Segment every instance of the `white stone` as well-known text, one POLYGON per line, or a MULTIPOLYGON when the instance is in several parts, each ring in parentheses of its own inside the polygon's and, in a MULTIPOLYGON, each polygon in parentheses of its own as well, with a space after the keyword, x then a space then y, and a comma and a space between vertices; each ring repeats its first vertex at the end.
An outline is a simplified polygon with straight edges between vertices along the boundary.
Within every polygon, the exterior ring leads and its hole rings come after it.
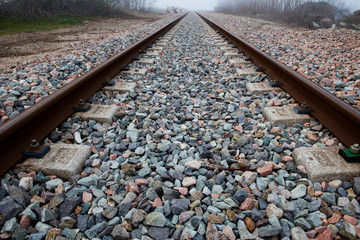
POLYGON ((188 187, 196 184, 196 179, 192 177, 185 177, 182 181, 182 186, 184 187, 188 187))
POLYGON ((82 144, 81 134, 79 132, 75 132, 74 134, 74 138, 76 142, 80 144, 81 142, 82 144))
POLYGON ((336 189, 341 186, 342 182, 341 180, 337 179, 334 180, 330 182, 329 181, 329 186, 336 189))
POLYGON ((31 189, 33 186, 33 181, 32 177, 25 177, 21 178, 19 183, 19 187, 21 187, 27 191, 31 189))
POLYGON ((196 170, 197 170, 201 168, 201 164, 200 162, 196 160, 191 160, 193 161, 189 161, 185 163, 185 167, 190 167, 196 170))

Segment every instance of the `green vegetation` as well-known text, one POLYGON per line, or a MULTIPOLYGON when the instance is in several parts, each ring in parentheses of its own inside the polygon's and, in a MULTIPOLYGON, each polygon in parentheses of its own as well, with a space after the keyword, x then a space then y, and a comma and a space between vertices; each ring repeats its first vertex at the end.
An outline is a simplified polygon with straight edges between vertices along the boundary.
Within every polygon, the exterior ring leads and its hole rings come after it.
POLYGON ((54 18, 36 18, 32 19, 16 18, 0 18, 0 35, 4 35, 17 33, 24 32, 29 32, 42 31, 67 27, 75 25, 82 24, 83 20, 89 19, 89 17, 56 17, 54 18))

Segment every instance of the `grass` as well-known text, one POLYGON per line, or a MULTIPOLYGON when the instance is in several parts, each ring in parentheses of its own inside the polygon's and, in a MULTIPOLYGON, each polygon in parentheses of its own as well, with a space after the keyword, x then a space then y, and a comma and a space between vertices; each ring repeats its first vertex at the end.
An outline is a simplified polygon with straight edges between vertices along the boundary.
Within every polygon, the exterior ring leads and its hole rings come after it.
POLYGON ((31 32, 44 31, 53 29, 57 29, 71 26, 76 25, 82 24, 83 20, 88 20, 88 17, 56 17, 54 18, 37 18, 33 19, 15 18, 0 18, 0 35, 5 35, 18 33, 25 32, 31 32))

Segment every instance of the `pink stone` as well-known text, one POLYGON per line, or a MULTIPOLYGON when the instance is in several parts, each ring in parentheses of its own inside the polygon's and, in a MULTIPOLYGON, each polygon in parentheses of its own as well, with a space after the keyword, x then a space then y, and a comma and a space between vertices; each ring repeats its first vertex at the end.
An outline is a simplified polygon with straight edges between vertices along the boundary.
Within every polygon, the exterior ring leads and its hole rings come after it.
POLYGON ((84 191, 82 195, 82 199, 83 203, 88 203, 92 201, 92 196, 93 196, 92 194, 85 191, 84 191))
POLYGON ((135 183, 139 186, 146 186, 148 184, 148 180, 147 179, 143 179, 139 178, 141 179, 135 179, 135 183))
POLYGON ((355 228, 356 234, 359 239, 360 239, 360 225, 357 225, 355 228))
POLYGON ((325 142, 327 143, 324 143, 328 146, 334 146, 336 142, 333 140, 331 139, 325 142))
POLYGON ((174 187, 174 189, 179 191, 182 195, 187 195, 188 193, 188 188, 180 187, 174 187))
POLYGON ((92 163, 92 167, 95 168, 99 168, 101 164, 101 160, 99 159, 94 159, 92 163))
POLYGON ((156 198, 155 200, 154 198, 154 201, 152 205, 155 209, 156 208, 163 205, 163 204, 160 198, 156 198))
POLYGON ((183 187, 188 187, 196 184, 196 179, 192 177, 185 177, 182 182, 183 187))
POLYGON ((230 226, 226 226, 223 230, 223 233, 227 236, 229 240, 236 240, 235 234, 234 233, 231 227, 230 226))
POLYGON ((17 177, 20 179, 24 177, 27 177, 27 173, 25 172, 21 172, 17 174, 19 175, 17 177))
POLYGON ((195 213, 194 211, 185 211, 187 212, 182 212, 179 216, 179 222, 180 224, 185 222, 191 218, 195 213))
POLYGON ((280 101, 275 99, 276 100, 273 100, 274 107, 275 106, 280 106, 281 104, 281 102, 280 101))
POLYGON ((334 237, 332 231, 329 229, 326 230, 322 233, 317 236, 317 240, 333 240, 334 237))
POLYGON ((116 160, 117 156, 117 154, 113 153, 114 154, 110 154, 109 159, 112 161, 116 160))
POLYGON ((59 74, 59 72, 55 70, 52 70, 50 73, 50 74, 53 78, 57 78, 59 74))
POLYGON ((243 127, 239 125, 240 126, 235 126, 234 128, 236 131, 243 132, 243 127))
POLYGON ((0 239, 10 239, 12 235, 13 234, 9 232, 5 232, 0 234, 0 239))
POLYGON ((262 177, 263 175, 263 177, 268 175, 272 173, 273 166, 272 163, 267 163, 262 167, 257 169, 257 171, 262 177))
POLYGON ((246 198, 242 203, 240 207, 240 210, 251 210, 253 207, 253 199, 249 198, 246 198))
POLYGON ((318 226, 320 227, 316 227, 315 230, 317 233, 321 233, 325 231, 327 228, 326 226, 318 226))
POLYGON ((130 182, 129 185, 132 192, 139 194, 140 192, 139 188, 137 184, 133 182, 130 182))
POLYGON ((307 173, 307 172, 304 166, 300 165, 296 168, 298 168, 298 170, 305 174, 307 173))
POLYGON ((319 141, 324 144, 330 139, 326 138, 323 138, 319 141))
POLYGON ((358 220, 355 218, 348 215, 346 215, 342 218, 347 221, 351 224, 355 226, 357 225, 358 220))
POLYGON ((9 120, 9 117, 7 116, 3 116, 1 119, 2 122, 5 122, 9 120))
POLYGON ((327 218, 328 223, 333 224, 337 223, 341 218, 339 214, 333 213, 331 217, 328 219, 327 218))
POLYGON ((324 181, 323 183, 322 181, 321 186, 323 190, 324 191, 326 187, 326 183, 324 181))
POLYGON ((13 107, 15 103, 12 101, 4 101, 2 102, 4 107, 6 108, 7 107, 13 107))
POLYGON ((29 217, 27 215, 23 215, 21 218, 20 223, 18 223, 26 229, 30 226, 31 221, 29 217))
POLYGON ((41 99, 43 98, 39 97, 35 99, 35 102, 36 104, 40 102, 41 101, 43 100, 41 99))
POLYGON ((29 177, 33 177, 31 178, 35 179, 37 175, 35 172, 31 172, 26 175, 29 177))
POLYGON ((307 232, 306 231, 306 236, 309 238, 314 238, 317 233, 315 230, 311 230, 307 232))
POLYGON ((288 162, 293 160, 294 159, 290 156, 285 156, 281 159, 285 162, 288 162))
POLYGON ((314 194, 314 196, 318 197, 322 195, 324 193, 321 191, 315 191, 314 194))

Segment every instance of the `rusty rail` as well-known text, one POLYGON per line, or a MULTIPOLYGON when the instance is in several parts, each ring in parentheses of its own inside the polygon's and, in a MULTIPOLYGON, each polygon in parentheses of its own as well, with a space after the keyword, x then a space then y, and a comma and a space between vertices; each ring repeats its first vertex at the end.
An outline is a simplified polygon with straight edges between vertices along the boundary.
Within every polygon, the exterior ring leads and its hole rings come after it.
POLYGON ((77 105, 80 99, 87 99, 100 89, 107 80, 112 78, 118 74, 124 66, 131 62, 133 58, 137 56, 150 45, 179 22, 185 15, 183 15, 140 41, 114 56, 85 74, 57 91, 37 104, 22 112, 12 119, 0 126, 0 175, 4 174, 14 165, 19 161, 23 159, 23 155, 22 151, 29 145, 32 138, 40 141, 46 138, 50 132, 54 129, 69 116, 73 113, 73 107, 77 105))
POLYGON ((348 147, 355 143, 360 143, 360 111, 354 108, 345 102, 335 96, 323 88, 317 85, 283 64, 236 36, 205 17, 198 13, 199 16, 208 24, 217 31, 221 33, 224 37, 247 55, 257 65, 268 75, 273 79, 282 83, 281 87, 300 103, 306 102, 309 107, 314 111, 310 114, 319 121, 326 127, 348 147))

